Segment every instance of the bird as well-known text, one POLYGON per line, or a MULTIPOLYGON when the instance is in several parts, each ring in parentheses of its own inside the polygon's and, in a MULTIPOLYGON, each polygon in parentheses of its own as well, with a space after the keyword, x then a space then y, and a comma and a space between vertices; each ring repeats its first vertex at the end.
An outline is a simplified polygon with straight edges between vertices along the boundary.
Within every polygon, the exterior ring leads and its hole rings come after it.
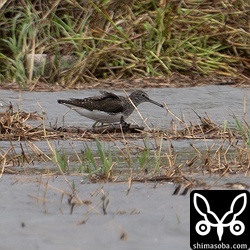
POLYGON ((100 91, 101 95, 89 97, 82 99, 71 98, 68 100, 60 100, 62 99, 57 100, 59 104, 63 104, 81 115, 90 119, 94 120, 95 122, 92 127, 96 127, 97 123, 105 124, 110 124, 118 122, 121 122, 121 120, 124 120, 130 116, 138 105, 145 102, 149 102, 163 108, 163 105, 149 98, 148 94, 141 90, 135 90, 127 97, 117 95, 111 92, 105 91, 100 91))

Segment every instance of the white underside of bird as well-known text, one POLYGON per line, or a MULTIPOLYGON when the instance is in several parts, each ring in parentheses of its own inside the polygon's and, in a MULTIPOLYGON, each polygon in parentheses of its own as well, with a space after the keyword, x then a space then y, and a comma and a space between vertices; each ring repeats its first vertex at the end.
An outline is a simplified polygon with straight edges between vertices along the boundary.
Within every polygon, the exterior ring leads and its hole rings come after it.
POLYGON ((66 104, 64 105, 70 108, 70 109, 75 111, 79 114, 83 116, 93 120, 100 123, 111 123, 120 122, 122 116, 125 120, 127 117, 127 116, 121 113, 108 113, 103 111, 97 110, 90 110, 72 105, 68 104, 66 104))

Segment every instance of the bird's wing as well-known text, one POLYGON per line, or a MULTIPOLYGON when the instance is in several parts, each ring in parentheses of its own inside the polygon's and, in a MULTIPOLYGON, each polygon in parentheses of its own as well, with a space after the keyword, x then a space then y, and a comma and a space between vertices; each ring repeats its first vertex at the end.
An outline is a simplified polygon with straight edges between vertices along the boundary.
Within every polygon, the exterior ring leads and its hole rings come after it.
POLYGON ((106 98, 105 101, 105 105, 101 105, 103 106, 99 107, 99 110, 110 113, 120 113, 124 111, 124 105, 123 107, 122 103, 120 99, 115 100, 112 98, 106 98))
POLYGON ((103 90, 99 91, 102 95, 96 97, 108 97, 116 99, 120 99, 120 96, 117 95, 111 92, 105 91, 106 90, 103 90))
POLYGON ((77 99, 71 98, 69 101, 71 105, 73 105, 77 107, 81 107, 93 111, 91 110, 96 110, 103 111, 109 113, 118 113, 123 112, 124 108, 122 104, 122 101, 124 97, 118 96, 110 92, 104 91, 102 91, 102 95, 87 98, 83 99, 77 99))

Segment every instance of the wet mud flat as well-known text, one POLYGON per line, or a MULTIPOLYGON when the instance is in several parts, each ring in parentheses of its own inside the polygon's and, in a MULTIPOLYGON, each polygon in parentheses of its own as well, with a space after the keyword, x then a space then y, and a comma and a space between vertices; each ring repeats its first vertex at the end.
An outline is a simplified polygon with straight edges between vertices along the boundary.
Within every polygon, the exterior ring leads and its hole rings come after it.
MULTIPOLYGON (((15 110, 18 106, 23 113, 16 112, 8 117, 12 118, 16 116, 15 128, 23 129, 23 137, 12 133, 13 127, 2 124, 2 131, 7 128, 8 136, 1 134, 1 172, 0 185, 1 199, 0 204, 2 213, 1 220, 1 234, 3 238, 0 244, 0 249, 25 249, 29 246, 35 249, 80 249, 85 248, 122 249, 151 249, 155 247, 159 249, 173 248, 178 249, 189 249, 189 191, 195 188, 249 189, 249 155, 244 134, 231 132, 230 126, 235 125, 235 115, 241 121, 247 121, 248 95, 250 90, 216 86, 208 86, 183 89, 150 89, 146 90, 153 99, 166 103, 171 113, 165 109, 155 109, 147 104, 140 106, 140 111, 152 131, 134 135, 121 134, 87 136, 83 133, 76 133, 75 137, 70 137, 70 133, 62 131, 55 132, 45 129, 49 127, 69 127, 91 128, 92 121, 84 118, 56 103, 58 98, 85 97, 97 94, 99 90, 77 91, 21 93, 6 91, 0 93, 0 101, 8 106, 10 100, 15 110), (81 162, 81 152, 87 149, 96 153, 100 141, 103 151, 93 155, 94 162, 83 162, 82 167, 88 164, 97 165, 93 172, 101 170, 100 164, 107 163, 109 159, 111 169, 101 178, 89 174, 89 166, 81 170, 74 165, 75 160, 81 162), (29 116, 33 112, 42 113, 41 120, 29 120, 26 116, 18 117, 21 113, 29 116), (59 161, 72 163, 63 172, 59 161), (28 121, 27 127, 23 127, 19 120, 28 121), (176 117, 186 121, 181 127, 176 117), (104 153, 104 161, 94 161, 104 153), (123 155, 122 160, 117 155, 123 155), (5 159, 9 160, 8 165, 5 159)), ((135 112, 129 120, 132 124, 145 125, 135 112)))
POLYGON ((0 231, 2 238, 0 245, 0 249, 24 249, 28 247, 34 249, 108 249, 151 249, 155 247, 166 250, 166 246, 178 249, 189 249, 189 197, 181 195, 172 195, 174 188, 173 184, 134 183, 128 193, 128 183, 113 183, 83 184, 81 176, 68 176, 67 179, 71 184, 74 180, 76 192, 74 199, 79 199, 72 212, 72 205, 69 201, 72 191, 67 184, 63 176, 51 177, 23 176, 4 175, 0 181, 1 203, 1 227, 0 231))
MULTIPOLYGON (((0 231, 2 238, 0 245, 1 249, 39 249, 107 249, 164 249, 169 248, 180 249, 189 249, 190 225, 190 201, 189 194, 182 194, 183 187, 174 195, 177 186, 172 183, 133 183, 131 187, 126 183, 85 183, 81 176, 58 176, 54 175, 48 176, 21 176, 5 174, 0 180, 1 208, 1 224, 0 231), (71 188, 74 182, 74 189, 71 188)), ((226 180, 217 182, 217 189, 224 189, 226 180)), ((238 180, 247 179, 241 176, 238 180)), ((213 182, 215 178, 211 178, 209 182, 213 182)), ((225 188, 232 188, 231 185, 225 188)), ((230 182, 231 177, 227 177, 230 182)))

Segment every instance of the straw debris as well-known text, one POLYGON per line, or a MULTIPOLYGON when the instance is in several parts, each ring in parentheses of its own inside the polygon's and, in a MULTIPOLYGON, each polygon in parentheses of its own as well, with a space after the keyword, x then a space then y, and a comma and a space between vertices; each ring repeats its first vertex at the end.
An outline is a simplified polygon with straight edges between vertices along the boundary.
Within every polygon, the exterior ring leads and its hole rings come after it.
MULTIPOLYGON (((19 108, 16 112, 11 105, 0 117, 1 131, 0 140, 8 140, 11 146, 8 150, 0 152, 0 174, 23 172, 27 174, 32 171, 32 166, 42 162, 53 162, 58 168, 51 173, 62 174, 75 173, 76 168, 73 172, 71 165, 78 166, 77 171, 93 182, 109 181, 116 182, 129 180, 129 188, 135 182, 171 182, 184 185, 183 195, 190 189, 205 185, 197 180, 188 176, 199 173, 219 176, 214 186, 222 176, 240 173, 247 174, 250 168, 249 139, 249 127, 246 122, 242 123, 235 117, 236 128, 223 127, 214 123, 207 113, 204 118, 197 114, 198 119, 196 123, 192 122, 187 123, 175 116, 181 127, 175 126, 170 131, 148 130, 150 131, 139 130, 134 133, 122 131, 105 131, 86 130, 79 128, 69 128, 61 129, 45 126, 43 121, 44 117, 36 113, 30 113, 22 112, 19 108), (81 152, 77 151, 71 143, 73 154, 69 154, 62 148, 55 148, 51 142, 53 140, 58 141, 58 146, 62 140, 83 141, 85 145, 81 152), (174 148, 173 140, 190 140, 189 155, 184 160, 182 154, 174 148), (43 140, 47 145, 47 152, 38 148, 35 142, 43 140), (191 141, 204 141, 205 148, 199 149, 191 141), (94 142, 97 150, 93 151, 86 143, 90 140, 94 142), (40 123, 39 125, 30 125, 29 122, 33 119, 40 123), (143 141, 144 146, 135 144, 137 140, 143 141), (122 164, 125 168, 122 175, 119 168, 122 164), (17 145, 14 141, 19 141, 19 149, 17 154, 17 145), (104 140, 108 143, 108 150, 103 144, 104 140), (110 149, 110 143, 114 146, 118 150, 110 149), (133 170, 136 165, 138 170, 133 170)), ((105 200, 103 207, 104 214, 108 204, 105 200)), ((34 171, 44 174, 47 170, 43 169, 34 171)), ((70 201, 73 211, 75 204, 70 201)), ((177 189, 175 193, 180 193, 177 189)))

